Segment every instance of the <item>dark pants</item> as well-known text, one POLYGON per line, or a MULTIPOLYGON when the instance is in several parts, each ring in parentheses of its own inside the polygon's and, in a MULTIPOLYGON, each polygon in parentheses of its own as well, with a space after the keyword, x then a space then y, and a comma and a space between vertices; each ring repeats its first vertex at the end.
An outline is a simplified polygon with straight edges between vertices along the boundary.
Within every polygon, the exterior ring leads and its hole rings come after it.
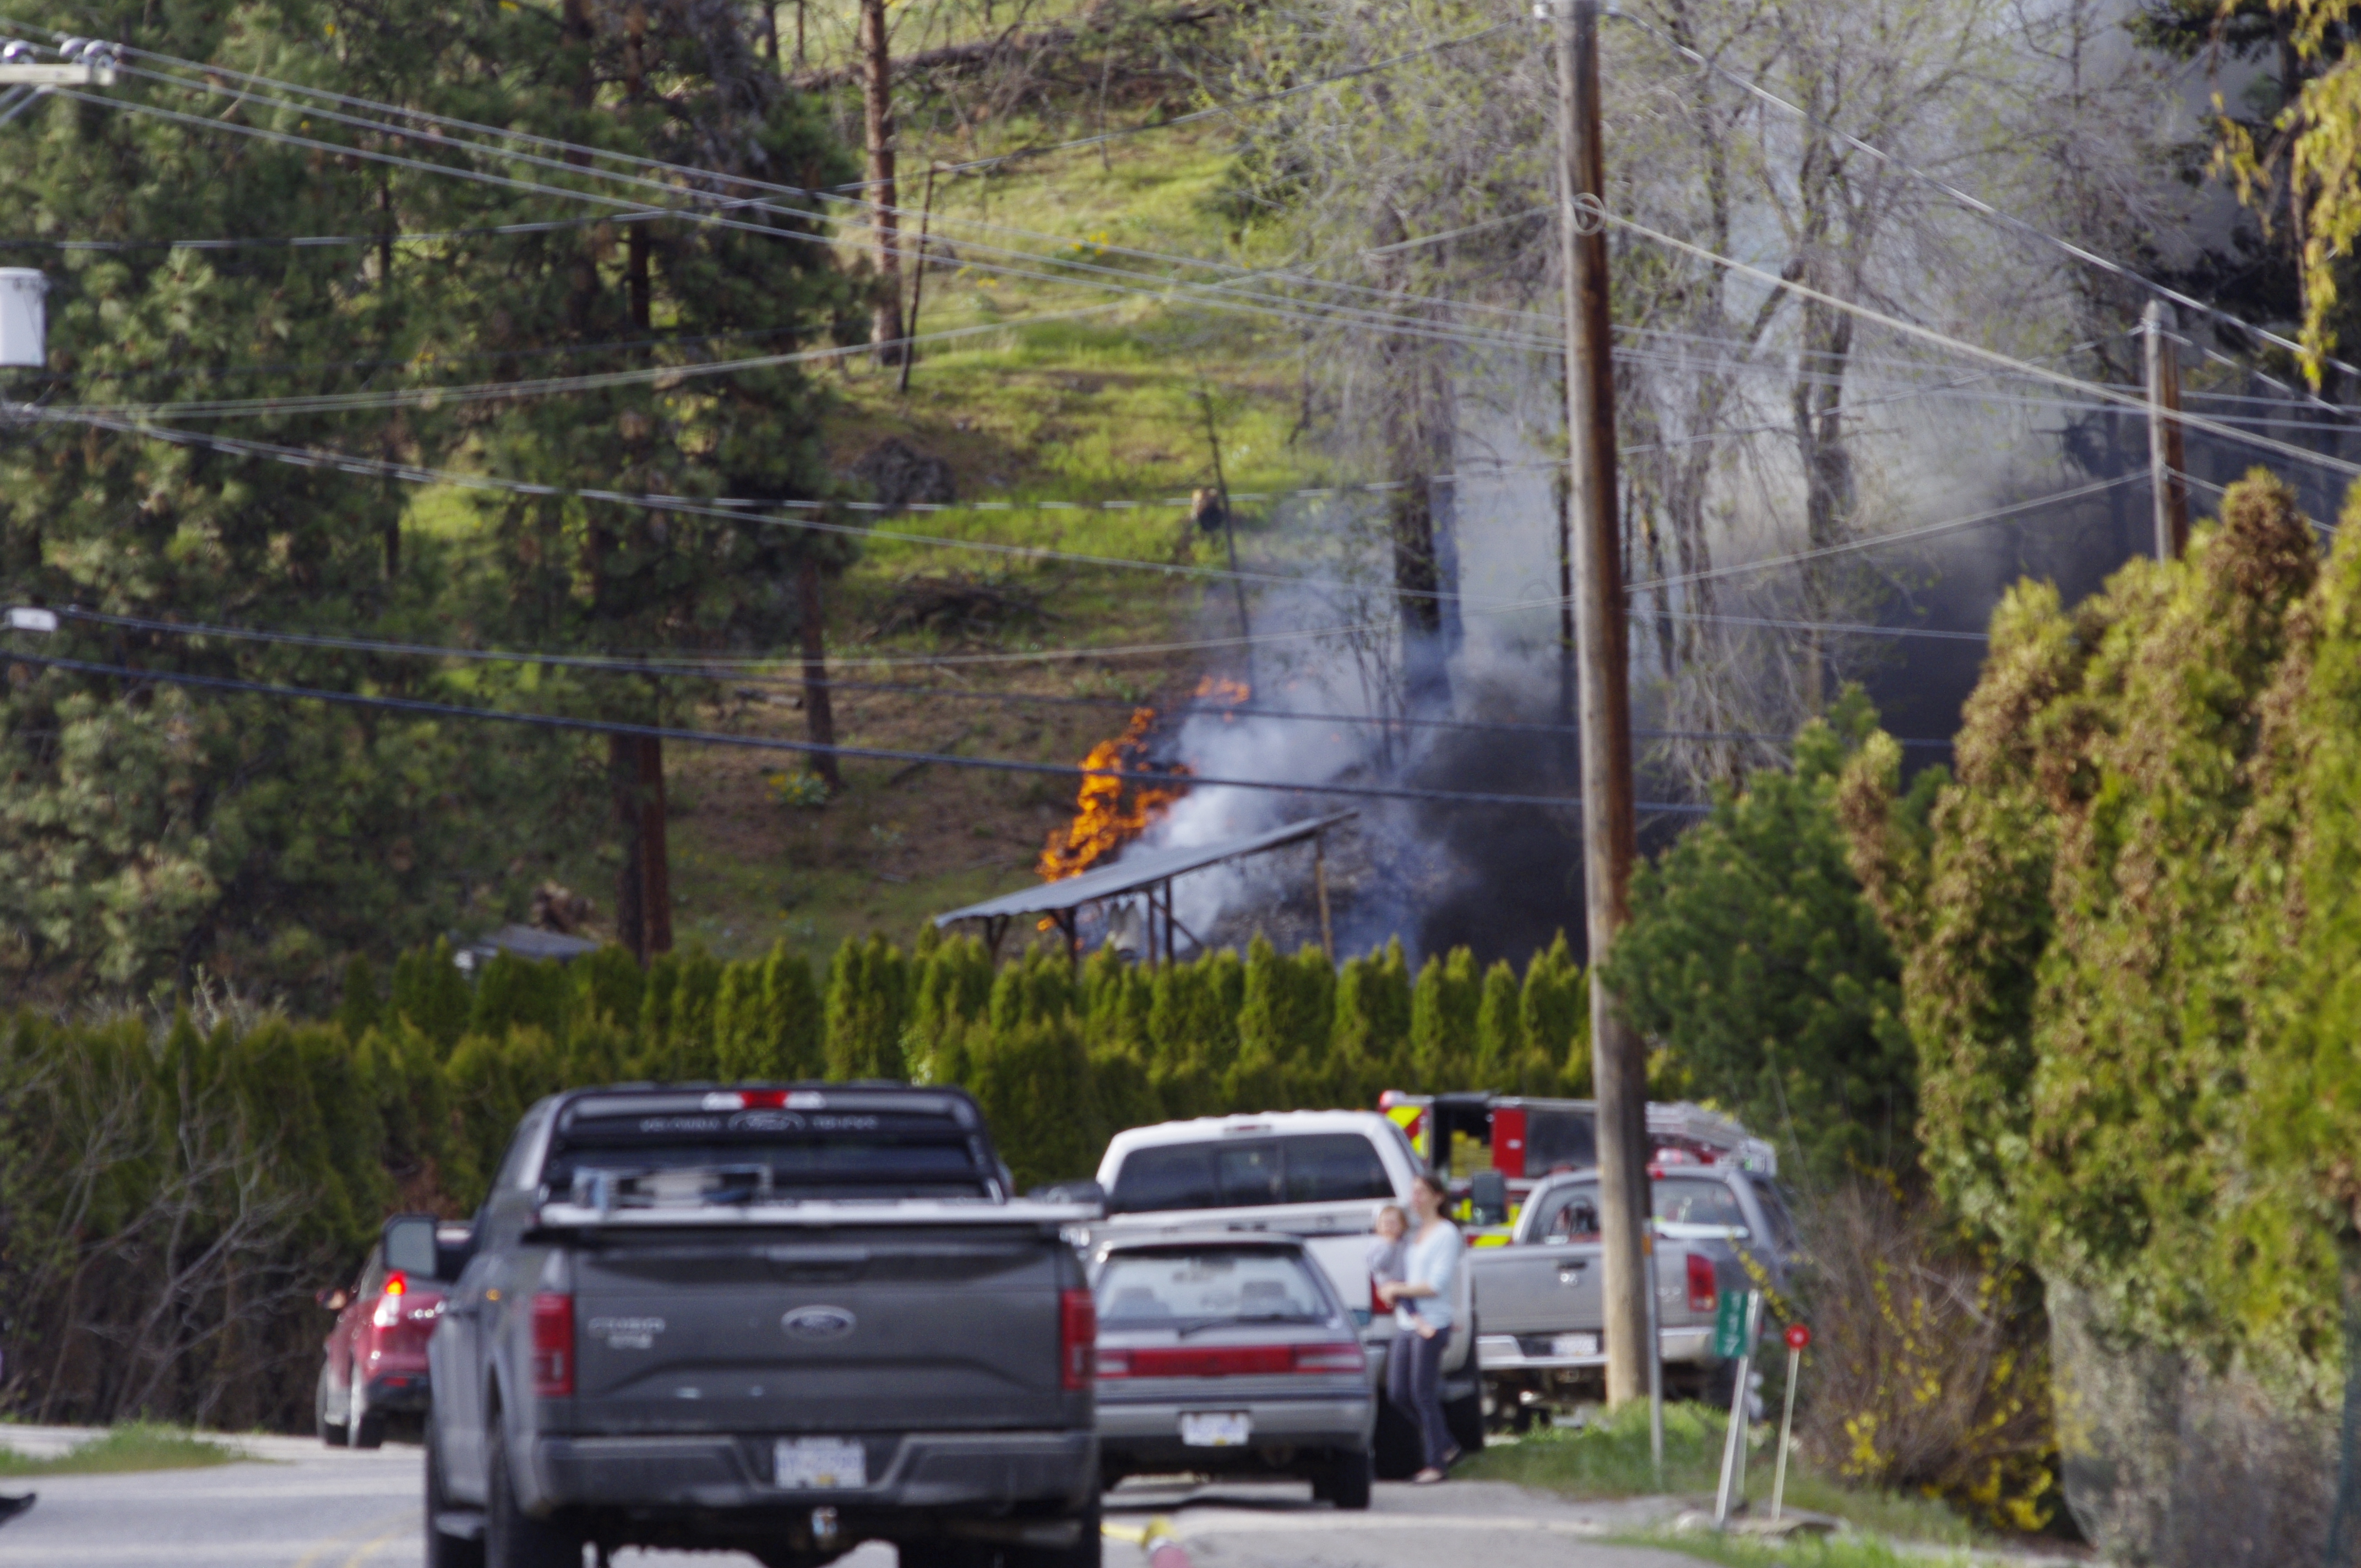
POLYGON ((1442 1404, 1440 1364, 1450 1336, 1442 1331, 1426 1339, 1411 1331, 1398 1331, 1389 1348, 1387 1361, 1387 1396, 1396 1407, 1412 1417, 1419 1428, 1424 1462, 1428 1466, 1441 1468, 1452 1444, 1442 1404))

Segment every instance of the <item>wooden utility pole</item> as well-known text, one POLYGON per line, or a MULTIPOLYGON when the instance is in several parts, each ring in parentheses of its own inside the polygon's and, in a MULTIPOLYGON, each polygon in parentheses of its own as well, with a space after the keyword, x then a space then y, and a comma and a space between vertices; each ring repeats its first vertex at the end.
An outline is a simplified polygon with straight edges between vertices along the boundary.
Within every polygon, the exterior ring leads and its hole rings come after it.
MULTIPOLYGON (((673 947, 669 883, 666 795, 662 740, 653 736, 614 737, 630 748, 628 760, 617 758, 629 796, 625 808, 634 817, 633 831, 627 835, 626 853, 636 858, 638 905, 636 932, 625 936, 626 943, 643 961, 673 947)), ((631 224, 626 229, 626 288, 628 307, 635 332, 643 339, 652 330, 653 307, 650 238, 645 224, 631 224)), ((635 106, 642 98, 646 75, 647 18, 644 5, 634 0, 625 14, 626 101, 635 106)), ((655 722, 662 722, 660 687, 651 707, 655 722)))
POLYGON ((894 114, 887 0, 860 0, 867 180, 866 200, 872 204, 873 228, 878 247, 878 288, 873 309, 873 337, 879 364, 897 364, 903 337, 894 114))
POLYGON ((2145 339, 2151 478, 2154 512, 2154 547, 2158 560, 2177 560, 2185 553, 2189 528, 2182 427, 2178 417, 2180 410, 2178 360, 2169 308, 2160 301, 2151 301, 2145 309, 2142 330, 2145 339))
MULTIPOLYGON (((1199 396, 1216 483, 1212 506, 1217 511, 1225 543, 1227 564, 1235 599, 1247 688, 1255 695, 1255 658, 1245 580, 1239 574, 1235 541, 1234 517, 1227 491, 1217 426, 1209 389, 1200 384, 1199 396)), ((1208 520, 1205 495, 1201 491, 1192 497, 1192 516, 1202 529, 1208 520)))
POLYGON ((1604 199, 1597 0, 1554 0, 1557 27, 1568 426, 1573 510, 1571 562, 1576 610, 1581 803, 1601 1209, 1607 1394, 1611 1407, 1645 1396, 1648 1386, 1648 1307, 1653 1286, 1642 1242, 1650 1217, 1644 1058, 1637 1034, 1623 1021, 1598 971, 1628 918, 1628 887, 1636 852, 1626 621, 1619 519, 1609 258, 1600 205, 1604 199))

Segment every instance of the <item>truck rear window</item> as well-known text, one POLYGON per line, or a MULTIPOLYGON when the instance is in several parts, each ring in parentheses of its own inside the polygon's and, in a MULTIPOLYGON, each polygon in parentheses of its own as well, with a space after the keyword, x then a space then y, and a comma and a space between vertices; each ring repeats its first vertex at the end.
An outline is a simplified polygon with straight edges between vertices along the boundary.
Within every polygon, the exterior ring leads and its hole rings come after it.
POLYGON ((1357 1133, 1146 1146, 1126 1155, 1109 1201, 1110 1213, 1146 1212, 1389 1199, 1396 1197, 1390 1179, 1369 1139, 1357 1133))
POLYGON ((947 1117, 888 1113, 807 1115, 775 1111, 718 1115, 571 1116, 553 1138, 541 1182, 552 1198, 624 1208, 684 1203, 853 1198, 965 1198, 992 1196, 994 1173, 981 1136, 947 1117))

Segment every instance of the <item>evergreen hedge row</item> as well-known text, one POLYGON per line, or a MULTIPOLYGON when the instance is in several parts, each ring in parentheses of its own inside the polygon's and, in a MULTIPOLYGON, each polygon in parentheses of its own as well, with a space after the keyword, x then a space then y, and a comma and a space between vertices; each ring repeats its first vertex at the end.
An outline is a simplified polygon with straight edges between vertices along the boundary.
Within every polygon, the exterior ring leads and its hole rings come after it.
POLYGON ((308 1427, 325 1323, 313 1291, 347 1279, 390 1212, 473 1210, 525 1108, 558 1089, 620 1080, 895 1080, 962 1085, 977 1097, 1020 1187, 1090 1172, 1115 1130, 1171 1117, 1373 1102, 1380 1089, 1588 1092, 1587 981, 1562 938, 1518 974, 1504 963, 1481 973, 1465 948, 1427 961, 1413 979, 1400 944, 1334 967, 1314 948, 1286 958, 1267 944, 1148 970, 1103 951, 1077 968, 1038 948, 996 969, 978 940, 929 938, 911 951, 879 938, 843 945, 822 974, 784 947, 761 959, 722 963, 700 952, 663 955, 645 970, 609 948, 562 968, 498 955, 469 983, 445 943, 401 957, 387 988, 357 959, 334 1018, 197 1026, 184 1011, 161 1030, 136 1018, 72 1023, 21 1013, 0 1034, 0 1413, 46 1420, 104 1422, 137 1416, 237 1427, 308 1427))

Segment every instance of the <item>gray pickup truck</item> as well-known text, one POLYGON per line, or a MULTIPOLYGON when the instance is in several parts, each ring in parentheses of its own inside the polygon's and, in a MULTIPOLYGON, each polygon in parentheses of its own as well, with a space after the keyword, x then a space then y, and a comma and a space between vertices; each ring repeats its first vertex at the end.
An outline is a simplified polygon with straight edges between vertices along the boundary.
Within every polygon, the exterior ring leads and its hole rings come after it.
MULTIPOLYGON (((1495 1422, 1522 1428, 1543 1409, 1584 1402, 1602 1397, 1605 1364, 1598 1174, 1585 1171, 1552 1177, 1532 1190, 1506 1245, 1472 1248, 1469 1255, 1482 1330, 1477 1347, 1489 1415, 1495 1422)), ((1727 1398, 1724 1365, 1712 1349, 1713 1328, 1721 1293, 1763 1287, 1784 1290, 1797 1246, 1792 1221, 1773 1179, 1730 1165, 1661 1168, 1652 1171, 1657 1320, 1666 1392, 1727 1398)))
MULTIPOLYGON (((1068 1229, 1097 1217, 1095 1208, 1015 1199, 975 1105, 962 1091, 867 1085, 625 1087, 561 1093, 527 1113, 467 1238, 445 1240, 434 1274, 456 1279, 429 1347, 435 1399, 427 1423, 426 1501, 429 1568, 579 1568, 586 1545, 739 1550, 771 1568, 816 1568, 869 1539, 893 1541, 914 1568, 1095 1568, 1100 1560, 1093 1297, 1068 1229)), ((412 1218, 388 1224, 388 1255, 432 1255, 433 1225, 412 1218)))

